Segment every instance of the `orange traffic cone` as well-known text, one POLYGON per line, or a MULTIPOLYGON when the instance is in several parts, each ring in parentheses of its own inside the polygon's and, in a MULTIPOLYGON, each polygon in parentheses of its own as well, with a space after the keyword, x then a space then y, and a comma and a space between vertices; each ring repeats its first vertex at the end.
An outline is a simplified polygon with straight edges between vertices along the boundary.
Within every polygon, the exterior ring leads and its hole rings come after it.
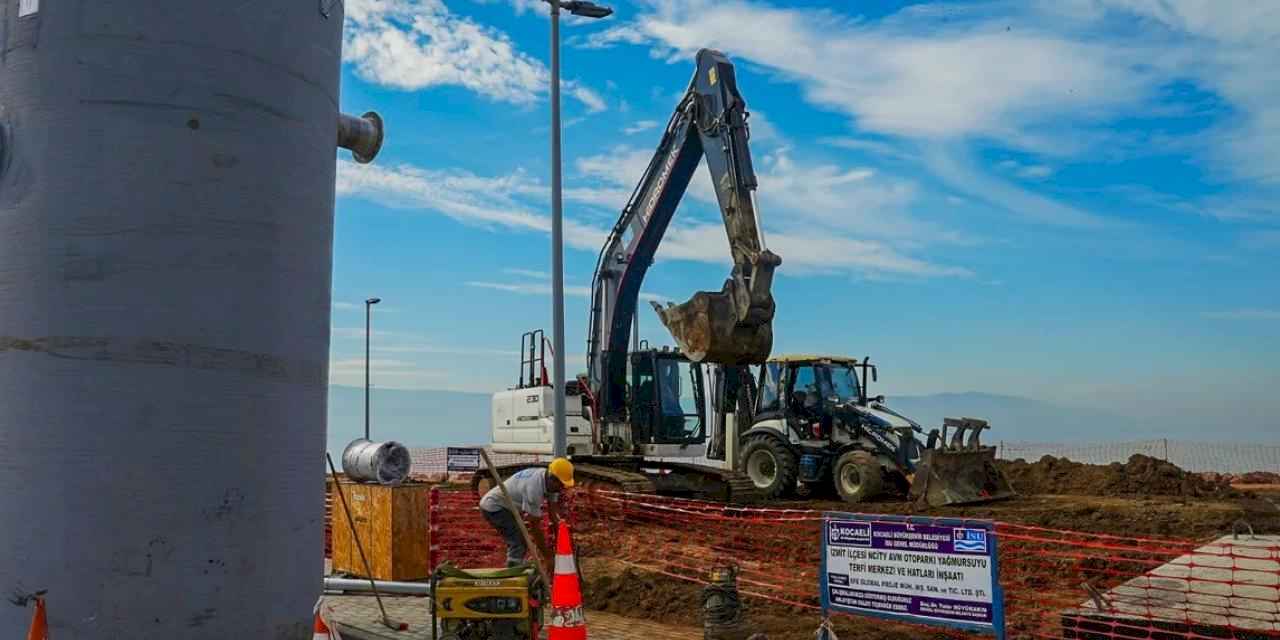
POLYGON ((27 640, 49 640, 47 616, 44 597, 36 596, 35 601, 36 601, 35 610, 30 628, 27 635, 27 640))
POLYGON ((562 519, 559 524, 551 598, 551 619, 548 631, 548 640, 586 640, 587 634, 580 583, 567 524, 562 519))
POLYGON ((322 614, 322 607, 323 597, 317 603, 314 610, 313 640, 342 640, 336 629, 330 629, 322 614))

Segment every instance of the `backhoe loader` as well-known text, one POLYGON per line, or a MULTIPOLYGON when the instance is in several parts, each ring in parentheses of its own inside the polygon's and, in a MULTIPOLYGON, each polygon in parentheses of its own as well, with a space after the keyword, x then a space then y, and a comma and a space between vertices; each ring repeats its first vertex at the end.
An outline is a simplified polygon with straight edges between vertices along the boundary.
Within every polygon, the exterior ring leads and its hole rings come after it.
POLYGON ((838 356, 793 355, 772 357, 760 370, 757 379, 745 379, 740 368, 734 381, 727 375, 720 383, 722 394, 738 400, 723 409, 734 411, 732 423, 740 419, 746 428, 735 438, 736 427, 722 417, 727 440, 740 444, 740 456, 713 443, 708 456, 725 460, 746 473, 758 490, 770 499, 832 487, 843 501, 854 503, 870 500, 886 492, 898 493, 931 506, 972 504, 1009 498, 1015 495, 1006 476, 995 466, 995 447, 980 445, 980 433, 989 427, 986 421, 969 418, 946 418, 941 428, 926 433, 921 425, 884 405, 884 396, 869 396, 868 383, 877 378, 877 367, 868 361, 838 356))

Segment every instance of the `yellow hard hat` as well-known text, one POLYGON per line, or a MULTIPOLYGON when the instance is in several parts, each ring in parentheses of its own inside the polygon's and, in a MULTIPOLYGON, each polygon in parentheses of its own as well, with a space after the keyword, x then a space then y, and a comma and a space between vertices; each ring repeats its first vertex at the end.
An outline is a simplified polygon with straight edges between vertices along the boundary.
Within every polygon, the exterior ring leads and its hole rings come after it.
POLYGON ((565 458, 555 458, 548 464, 548 471, 554 476, 560 480, 564 487, 569 488, 574 487, 573 468, 572 462, 565 458))

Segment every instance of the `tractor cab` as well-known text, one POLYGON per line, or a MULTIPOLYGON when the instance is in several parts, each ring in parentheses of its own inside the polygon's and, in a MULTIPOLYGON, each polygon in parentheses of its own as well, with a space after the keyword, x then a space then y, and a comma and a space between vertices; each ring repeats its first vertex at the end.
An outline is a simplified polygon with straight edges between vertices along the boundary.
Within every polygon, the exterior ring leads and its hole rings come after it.
POLYGON ((805 356, 782 356, 771 360, 760 370, 755 419, 782 419, 801 441, 830 440, 838 421, 854 418, 862 413, 849 412, 850 407, 865 407, 869 400, 864 382, 868 375, 875 380, 876 368, 867 361, 837 357, 805 356))

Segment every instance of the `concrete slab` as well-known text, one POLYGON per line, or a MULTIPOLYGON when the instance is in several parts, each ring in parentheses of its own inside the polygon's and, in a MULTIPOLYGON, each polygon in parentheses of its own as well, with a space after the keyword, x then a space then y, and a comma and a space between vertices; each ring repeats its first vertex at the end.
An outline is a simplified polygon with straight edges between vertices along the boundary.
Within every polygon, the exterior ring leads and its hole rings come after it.
MULTIPOLYGON (((429 599, 424 597, 395 597, 382 599, 392 620, 409 624, 409 630, 396 632, 380 624, 380 613, 375 599, 370 595, 326 595, 324 601, 330 608, 329 616, 345 639, 358 640, 429 640, 431 636, 429 599)), ((701 640, 701 629, 660 624, 650 621, 623 617, 601 612, 587 611, 586 616, 590 637, 594 640, 651 640, 655 638, 674 640, 701 640)))
POLYGON ((1137 631, 1146 629, 1176 632, 1184 629, 1205 635, 1235 629, 1237 638, 1252 637, 1242 631, 1280 632, 1280 535, 1260 536, 1225 536, 1112 589, 1102 594, 1102 609, 1091 599, 1062 614, 1063 626, 1073 631, 1066 637, 1089 639, 1106 627, 1107 637, 1113 637, 1113 628, 1118 626, 1137 631))

